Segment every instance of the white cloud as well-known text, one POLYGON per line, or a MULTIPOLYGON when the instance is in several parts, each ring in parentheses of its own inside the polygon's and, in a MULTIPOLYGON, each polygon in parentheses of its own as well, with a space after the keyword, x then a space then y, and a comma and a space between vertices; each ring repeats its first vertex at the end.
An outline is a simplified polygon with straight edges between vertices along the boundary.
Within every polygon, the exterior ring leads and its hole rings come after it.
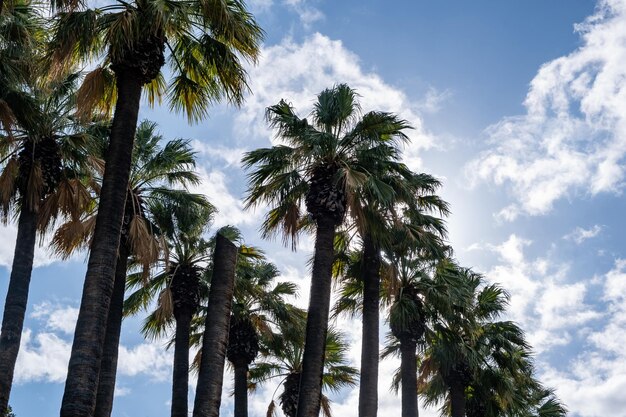
POLYGON ((570 233, 562 237, 566 240, 570 240, 573 241, 577 244, 581 244, 586 240, 597 236, 602 231, 603 227, 599 225, 594 225, 589 229, 585 229, 581 227, 578 227, 570 233))
POLYGON ((71 343, 62 339, 54 333, 44 332, 34 335, 30 329, 27 329, 23 332, 15 370, 15 383, 22 383, 36 381, 59 382, 64 382, 70 355, 71 343))
POLYGON ((572 339, 572 332, 603 316, 587 302, 589 284, 582 282, 569 283, 568 278, 569 272, 567 264, 556 261, 549 256, 529 260, 524 250, 533 243, 512 233, 507 240, 498 245, 471 245, 475 249, 484 248, 498 255, 498 263, 485 272, 486 280, 499 284, 510 293, 511 297, 507 314, 527 331, 529 341, 537 352, 544 352, 556 346, 568 344, 572 339))
POLYGON ((216 145, 211 143, 198 140, 193 140, 191 144, 195 152, 201 155, 216 159, 220 159, 226 162, 228 167, 232 166, 239 167, 241 166, 241 160, 246 149, 242 148, 230 148, 223 146, 216 145))
POLYGON ((438 91, 435 87, 430 87, 426 93, 424 98, 418 105, 418 109, 423 112, 430 113, 435 113, 439 111, 442 107, 445 102, 449 100, 452 96, 452 92, 450 90, 438 91))
POLYGON ((559 394, 571 410, 584 417, 601 417, 609 415, 619 417, 626 417, 626 398, 623 394, 626 387, 626 260, 617 260, 613 268, 603 276, 603 296, 608 305, 607 315, 601 327, 587 332, 585 350, 568 366, 564 369, 546 366, 543 378, 547 383, 557 388, 559 394))
POLYGON ((623 160, 626 153, 626 41, 626 3, 622 0, 601 0, 595 14, 576 27, 582 38, 582 46, 575 51, 543 65, 531 83, 525 102, 526 115, 505 118, 487 129, 490 148, 469 164, 467 171, 474 181, 490 181, 499 185, 508 184, 517 203, 501 212, 501 218, 511 220, 521 213, 535 215, 548 213, 558 199, 584 194, 594 195, 603 192, 621 192, 624 176, 623 160))
POLYGON ((199 185, 190 187, 190 191, 198 193, 204 194, 208 199, 218 210, 214 223, 217 228, 226 225, 231 225, 238 226, 258 223, 258 217, 255 211, 251 210, 244 211, 242 199, 231 194, 228 184, 235 180, 234 178, 228 178, 224 172, 217 170, 208 171, 203 167, 197 167, 197 173, 202 181, 199 185))
POLYGON ((45 322, 45 326, 48 330, 55 331, 60 331, 68 335, 73 334, 78 315, 79 309, 71 306, 62 306, 57 304, 53 304, 49 302, 44 302, 34 306, 31 315, 31 317, 39 319, 45 322))
MULTIPOLYGON (((412 169, 420 169, 421 163, 419 155, 421 151, 434 146, 434 139, 425 129, 419 114, 421 103, 412 101, 404 92, 386 83, 378 74, 363 69, 357 56, 345 48, 341 41, 333 40, 316 32, 300 44, 287 39, 276 45, 264 48, 258 65, 249 69, 251 90, 255 93, 249 96, 235 119, 235 137, 245 138, 248 143, 251 137, 263 141, 273 135, 264 118, 265 110, 268 106, 278 103, 282 98, 290 102, 304 118, 312 108, 316 95, 324 89, 339 83, 347 83, 358 92, 363 111, 377 110, 394 112, 410 122, 414 129, 408 132, 413 142, 406 150, 405 160, 412 169)), ((431 97, 431 106, 435 106, 438 99, 431 97)), ((433 91, 430 96, 436 95, 433 91)))
POLYGON ((173 361, 173 351, 167 351, 163 342, 145 342, 132 347, 120 346, 119 352, 118 371, 120 375, 130 376, 145 375, 159 381, 164 381, 171 377, 171 369, 173 361))
MULTIPOLYGON (((3 266, 10 270, 12 264, 17 236, 17 226, 13 224, 4 225, 0 224, 0 236, 3 236, 0 240, 0 266, 3 266)), ((39 238, 36 242, 33 266, 35 268, 48 265, 56 261, 55 257, 52 257, 47 251, 50 241, 50 236, 48 235, 44 240, 43 244, 39 246, 39 238)))
MULTIPOLYGON (((31 317, 44 322, 44 331, 36 333, 31 329, 27 328, 23 331, 19 354, 17 359, 15 379, 17 383, 24 383, 37 381, 56 382, 64 382, 71 350, 71 342, 65 338, 73 333, 78 313, 76 308, 48 302, 44 302, 35 306, 31 317)), ((118 375, 131 376, 144 375, 158 381, 167 380, 171 375, 171 368, 173 360, 173 352, 166 350, 163 342, 145 342, 132 346, 120 345, 119 351, 118 370, 118 375)), ((115 395, 124 395, 130 391, 123 388, 115 395)))

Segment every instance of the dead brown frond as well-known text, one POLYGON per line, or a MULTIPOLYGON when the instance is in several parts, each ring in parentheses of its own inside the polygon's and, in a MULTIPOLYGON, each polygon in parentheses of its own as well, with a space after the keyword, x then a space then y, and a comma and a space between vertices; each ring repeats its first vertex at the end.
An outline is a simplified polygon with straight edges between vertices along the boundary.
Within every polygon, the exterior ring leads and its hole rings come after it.
POLYGON ((296 238, 298 234, 300 222, 301 213, 300 212, 300 207, 298 203, 293 203, 289 205, 283 221, 284 227, 283 226, 284 234, 284 241, 286 244, 289 239, 292 243, 292 250, 295 251, 297 242, 296 238))
POLYGON ((16 123, 16 119, 14 114, 11 108, 8 103, 0 98, 0 128, 4 129, 10 136, 13 127, 16 123))
POLYGON ((140 263, 144 265, 149 265, 158 261, 159 253, 160 253, 158 240, 155 237, 150 231, 144 218, 139 215, 135 215, 131 220, 129 227, 129 237, 131 249, 133 254, 140 263))
POLYGON ((173 313, 173 303, 172 294, 169 284, 160 294, 158 300, 158 306, 155 312, 155 316, 156 320, 160 323, 165 323, 172 317, 173 313))
POLYGON ((322 394, 320 400, 321 409, 323 417, 332 417, 332 414, 330 404, 331 402, 328 397, 322 394))
MULTIPOLYGON (((39 205, 38 219, 38 231, 44 232, 48 229, 58 213, 58 203, 59 197, 58 193, 52 193, 47 196, 39 205)), ((43 232, 41 237, 43 240, 43 232)))
POLYGON ((274 400, 272 400, 269 405, 268 408, 266 415, 266 417, 277 417, 276 408, 276 404, 274 400))
POLYGON ((11 157, 7 162, 4 168, 0 174, 0 205, 4 206, 8 206, 15 193, 16 180, 19 174, 19 163, 16 157, 11 157))
POLYGON ((76 250, 80 248, 85 247, 88 240, 88 235, 85 234, 85 221, 77 220, 70 220, 59 227, 55 232, 52 239, 51 245, 55 254, 59 255, 62 259, 66 259, 76 250))
POLYGON ((98 67, 87 74, 82 84, 77 93, 77 109, 76 114, 81 120, 89 120, 97 109, 99 113, 103 113, 110 116, 117 96, 114 76, 108 68, 98 67))
POLYGON ((38 212, 41 198, 44 187, 44 180, 40 162, 37 160, 33 161, 28 180, 27 187, 26 186, 27 191, 25 197, 27 208, 35 212, 38 212))

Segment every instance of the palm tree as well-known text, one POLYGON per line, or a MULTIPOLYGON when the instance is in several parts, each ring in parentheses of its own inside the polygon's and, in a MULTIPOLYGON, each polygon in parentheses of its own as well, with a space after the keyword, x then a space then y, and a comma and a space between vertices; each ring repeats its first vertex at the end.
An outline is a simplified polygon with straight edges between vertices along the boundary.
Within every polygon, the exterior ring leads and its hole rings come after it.
MULTIPOLYGON (((131 256, 133 264, 141 266, 140 277, 145 280, 151 266, 159 260, 159 255, 167 249, 163 247, 164 241, 159 235, 159 228, 154 219, 153 207, 160 208, 165 201, 168 207, 177 206, 187 207, 195 205, 212 210, 210 203, 202 196, 190 193, 184 189, 173 187, 184 187, 199 182, 197 175, 191 170, 195 165, 194 153, 187 142, 179 139, 169 141, 162 148, 159 144, 163 139, 156 131, 156 123, 144 121, 138 125, 135 139, 133 157, 119 251, 118 256, 114 288, 107 325, 101 370, 99 378, 95 417, 109 417, 112 410, 119 342, 123 313, 124 293, 131 256)), ((90 242, 93 232, 97 206, 93 211, 85 214, 82 218, 66 223, 57 230, 53 242, 58 252, 67 256, 75 249, 90 242)), ((102 162, 106 149, 106 143, 104 139, 91 144, 95 149, 91 154, 102 162)), ((99 174, 102 174, 103 164, 98 163, 99 174)))
POLYGON ((33 125, 37 118, 37 108, 36 103, 30 91, 27 87, 40 71, 39 63, 42 43, 44 39, 44 21, 37 7, 33 7, 29 0, 14 0, 5 8, 0 0, 0 43, 2 47, 0 51, 0 132, 2 130, 10 136, 12 129, 21 126, 33 125))
POLYGON ((287 242, 291 238, 294 249, 297 235, 305 221, 302 212, 304 204, 316 231, 315 251, 312 266, 311 294, 309 304, 305 348, 300 388, 301 396, 298 412, 299 417, 317 417, 320 409, 322 375, 330 302, 332 267, 334 256, 333 244, 337 227, 343 222, 349 204, 362 186, 382 193, 386 192, 370 169, 379 161, 388 160, 389 153, 395 149, 398 141, 407 139, 402 131, 408 127, 406 122, 389 113, 371 112, 361 116, 356 92, 344 84, 320 92, 311 115, 312 122, 299 117, 291 106, 283 100, 267 109, 266 117, 271 126, 277 129, 277 135, 285 144, 249 152, 243 158, 244 165, 253 171, 249 174, 250 185, 246 201, 248 207, 268 202, 270 209, 263 226, 265 238, 280 230, 287 242))
POLYGON ((424 346, 426 341, 425 335, 444 317, 449 314, 455 301, 463 295, 458 289, 462 286, 456 275, 433 273, 445 266, 446 262, 441 262, 436 269, 434 261, 425 259, 419 250, 409 248, 405 250, 388 254, 392 265, 394 281, 387 284, 386 295, 391 302, 388 319, 391 331, 390 343, 383 352, 383 357, 399 353, 401 360, 400 372, 393 385, 396 391, 401 384, 402 417, 418 417, 417 349, 424 346))
MULTIPOLYGON (((147 318, 143 334, 158 335, 154 328, 155 321, 161 326, 168 323, 173 316, 175 330, 171 417, 188 417, 188 392, 191 322, 199 307, 203 270, 210 257, 211 242, 203 238, 214 211, 212 207, 198 206, 174 207, 170 204, 158 202, 160 215, 155 216, 168 242, 168 257, 165 261, 163 270, 151 279, 158 285, 165 285, 158 298, 158 309, 147 318)), ((152 290, 157 287, 153 283, 152 290)))
POLYGON ((203 119, 211 103, 225 99, 236 104, 241 103, 246 86, 246 75, 239 58, 255 60, 258 54, 262 31, 241 1, 231 0, 215 2, 191 1, 119 1, 98 9, 84 8, 82 2, 60 0, 54 3, 61 10, 57 15, 51 54, 53 69, 61 68, 78 59, 104 56, 102 64, 87 75, 81 93, 81 106, 86 112, 112 90, 107 82, 113 80, 116 100, 106 164, 93 240, 61 409, 63 416, 90 416, 95 408, 97 384, 109 306, 114 283, 115 267, 109 260, 115 258, 118 248, 131 163, 134 137, 143 86, 148 85, 149 95, 153 99, 167 91, 172 109, 185 111, 190 121, 203 119), (167 88, 160 72, 166 61, 166 48, 173 77, 167 88))
POLYGON ((229 324, 232 307, 237 256, 241 250, 229 239, 218 231, 216 238, 212 269, 211 285, 208 297, 208 304, 202 341, 201 359, 199 366, 197 387, 193 413, 193 417, 218 417, 221 400, 224 367, 229 333, 229 324))
POLYGON ((495 320, 505 309, 508 302, 508 294, 497 285, 484 285, 482 276, 469 269, 459 267, 448 261, 443 268, 438 268, 438 275, 456 276, 463 284, 466 296, 454 306, 453 314, 447 314, 444 320, 437 321, 427 336, 428 344, 421 366, 419 378, 425 386, 424 390, 427 403, 432 404, 438 402, 445 395, 444 407, 449 407, 451 417, 462 417, 466 416, 467 394, 475 380, 478 387, 482 383, 477 379, 486 363, 494 367, 515 369, 513 360, 520 352, 524 354, 529 348, 523 336, 522 330, 512 322, 495 320))
MULTIPOLYGON (((280 332, 270 339, 266 339, 263 347, 264 355, 263 359, 256 362, 250 369, 250 382, 253 389, 269 380, 276 379, 281 380, 277 389, 282 387, 282 392, 279 396, 278 400, 285 416, 290 417, 296 417, 299 398, 301 397, 300 386, 304 352, 304 333, 306 313, 300 310, 294 312, 294 317, 301 319, 299 325, 290 324, 279 328, 280 332)), ((358 370, 347 365, 346 353, 349 347, 341 333, 331 327, 327 333, 324 371, 322 377, 322 389, 337 392, 345 387, 356 385, 358 370)), ((321 413, 326 417, 332 417, 330 405, 330 401, 326 395, 321 394, 321 413)), ((268 407, 267 415, 271 417, 275 416, 276 403, 273 397, 268 407)))
POLYGON ((552 390, 544 388, 534 375, 535 371, 529 350, 515 346, 511 346, 507 334, 513 333, 517 334, 520 330, 510 323, 499 323, 496 333, 493 328, 489 333, 494 336, 488 344, 482 346, 482 350, 485 360, 478 369, 474 369, 472 381, 466 390, 466 409, 467 417, 540 417, 565 417, 566 409, 559 401, 552 390), (487 349, 491 353, 484 355, 487 349))
POLYGON ((0 413, 7 409, 15 364, 19 348, 29 290, 37 233, 43 233, 50 229, 57 218, 77 216, 92 202, 86 183, 88 157, 85 145, 97 129, 92 130, 85 124, 78 123, 73 116, 77 74, 70 74, 57 81, 31 80, 30 88, 37 103, 37 123, 22 126, 4 135, 0 133, 0 162, 2 169, 0 176, 0 217, 5 223, 14 216, 18 218, 18 232, 3 318, 0 340, 0 413))
MULTIPOLYGON (((380 295, 381 275, 381 249, 394 244, 394 237, 405 245, 410 244, 418 248, 430 258, 442 258, 445 250, 442 240, 446 233, 445 227, 441 219, 431 215, 427 212, 438 211, 440 215, 448 215, 448 205, 433 193, 441 185, 439 181, 427 174, 414 174, 402 164, 396 163, 391 159, 376 164, 378 182, 387 186, 387 195, 382 195, 368 187, 363 187, 353 203, 352 211, 355 215, 357 228, 362 238, 360 262, 362 266, 356 270, 352 269, 356 274, 349 274, 340 278, 346 291, 345 295, 349 298, 353 298, 355 294, 352 290, 355 279, 361 282, 358 306, 350 304, 361 312, 363 322, 361 360, 361 376, 359 396, 359 416, 373 417, 377 416, 377 405, 380 295), (399 218, 400 211, 404 211, 403 218, 411 221, 404 221, 399 218)), ((341 300, 336 311, 341 312, 341 300)))
POLYGON ((273 337, 272 327, 294 324, 297 317, 293 306, 287 304, 284 298, 288 296, 296 296, 296 285, 290 282, 281 282, 274 284, 274 279, 278 276, 279 272, 275 265, 262 259, 247 259, 242 257, 238 262, 234 293, 234 300, 230 324, 227 352, 227 357, 234 369, 234 417, 248 417, 248 378, 249 366, 256 358, 259 352, 259 340, 273 337))

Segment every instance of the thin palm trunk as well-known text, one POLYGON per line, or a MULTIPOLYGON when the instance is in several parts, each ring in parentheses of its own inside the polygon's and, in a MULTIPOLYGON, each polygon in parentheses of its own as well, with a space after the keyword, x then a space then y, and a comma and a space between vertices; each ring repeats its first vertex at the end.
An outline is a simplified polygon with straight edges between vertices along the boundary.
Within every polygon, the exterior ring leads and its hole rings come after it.
POLYGON ((461 382, 455 377, 450 383, 449 387, 449 391, 451 407, 451 417, 465 417, 465 390, 461 382))
POLYGON ((191 321, 193 312, 189 309, 187 309, 176 316, 176 330, 174 352, 174 359, 172 389, 172 396, 171 417, 188 417, 188 391, 189 369, 189 351, 190 329, 191 321))
POLYGON ((363 256, 364 262, 363 285, 363 318, 360 380, 359 401, 359 417, 377 417, 378 397, 379 341, 380 263, 380 254, 370 235, 366 233, 364 237, 364 245, 363 256))
POLYGON ((116 76, 118 98, 112 125, 99 206, 80 308, 68 369, 68 373, 61 408, 61 417, 83 417, 93 415, 95 408, 97 388, 110 303, 113 290, 115 274, 115 262, 110 262, 117 256, 131 163, 131 158, 140 102, 142 85, 141 79, 135 74, 122 72, 116 76))
POLYGON ((226 238, 217 233, 214 257, 214 267, 209 297, 198 380, 193 413, 193 417, 218 417, 221 400, 225 359, 228 340, 230 317, 231 313, 237 254, 237 247, 226 238))
POLYGON ((307 318, 306 335, 300 384, 300 391, 297 414, 298 417, 319 417, 326 339, 328 324, 331 290, 332 266, 334 258, 334 241, 336 226, 334 220, 322 217, 317 222, 317 229, 312 274, 310 298, 307 318))
POLYGON ((122 323, 124 298, 128 261, 130 253, 128 242, 120 243, 120 248, 116 267, 115 280, 108 318, 100 372, 94 417, 110 417, 112 412, 119 350, 119 343, 122 323))
POLYGON ((234 373, 235 374, 234 381, 234 417, 248 417, 248 394, 247 390, 248 386, 248 364, 235 366, 234 373))
POLYGON ((0 416, 4 416, 7 410, 16 361, 18 355, 28 297, 36 241, 37 223, 37 214, 30 210, 23 203, 18 222, 18 230, 8 290, 4 310, 0 339, 0 416))
POLYGON ((402 417, 418 417, 417 382, 416 344, 414 341, 405 339, 400 341, 401 345, 401 384, 402 406, 402 417))

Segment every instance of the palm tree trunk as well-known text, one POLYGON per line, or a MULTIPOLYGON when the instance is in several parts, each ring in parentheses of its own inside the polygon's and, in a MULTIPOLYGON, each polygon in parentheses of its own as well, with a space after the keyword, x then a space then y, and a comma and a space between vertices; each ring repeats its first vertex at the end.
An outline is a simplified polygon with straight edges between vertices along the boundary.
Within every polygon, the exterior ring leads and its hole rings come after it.
POLYGON ((110 261, 117 258, 118 249, 130 170, 132 150, 140 102, 142 83, 138 76, 129 72, 116 74, 118 97, 112 125, 99 206, 80 308, 68 369, 68 373, 61 408, 61 417, 79 417, 92 416, 95 409, 96 395, 109 308, 115 277, 115 262, 110 261))
POLYGON ((247 390, 248 386, 248 364, 235 366, 234 373, 235 373, 234 382, 234 417, 248 417, 248 394, 247 390))
POLYGON ((363 251, 364 267, 363 280, 364 284, 363 295, 363 320, 359 400, 359 417, 376 417, 378 404, 378 388, 379 350, 379 317, 380 277, 380 252, 374 243, 370 234, 366 233, 364 237, 364 247, 363 251))
POLYGON ((130 255, 130 250, 127 242, 120 243, 120 248, 116 266, 115 279, 113 291, 107 323, 101 368, 99 378, 94 417, 110 417, 112 412, 114 396, 119 348, 119 341, 121 332, 125 286, 126 282, 128 260, 130 255))
POLYGON ((37 228, 37 214, 26 208, 26 204, 23 204, 18 223, 18 230, 8 290, 5 303, 0 338, 0 416, 5 416, 8 404, 13 379, 14 371, 20 344, 28 298, 29 288, 33 263, 37 228))
POLYGON ((418 417, 417 384, 417 372, 416 349, 416 343, 411 340, 401 340, 401 371, 402 403, 402 417, 418 417))
POLYGON ((176 316, 176 328, 173 371, 171 417, 188 417, 188 394, 189 364, 189 356, 190 326, 193 313, 191 310, 182 312, 176 316))
POLYGON ((214 268, 210 289, 200 365, 193 413, 193 417, 218 417, 221 400, 224 367, 229 330, 229 326, 232 304, 237 254, 237 247, 230 241, 218 233, 216 237, 216 245, 214 253, 214 268))
POLYGON ((328 325, 331 290, 332 266, 334 258, 334 240, 336 226, 334 220, 321 217, 317 222, 317 229, 312 274, 310 298, 307 318, 306 335, 303 357, 302 373, 300 383, 300 392, 298 403, 297 417, 319 417, 326 338, 328 325))
POLYGON ((449 386, 449 391, 451 406, 451 417, 465 417, 465 390, 463 386, 459 380, 454 379, 449 386))

